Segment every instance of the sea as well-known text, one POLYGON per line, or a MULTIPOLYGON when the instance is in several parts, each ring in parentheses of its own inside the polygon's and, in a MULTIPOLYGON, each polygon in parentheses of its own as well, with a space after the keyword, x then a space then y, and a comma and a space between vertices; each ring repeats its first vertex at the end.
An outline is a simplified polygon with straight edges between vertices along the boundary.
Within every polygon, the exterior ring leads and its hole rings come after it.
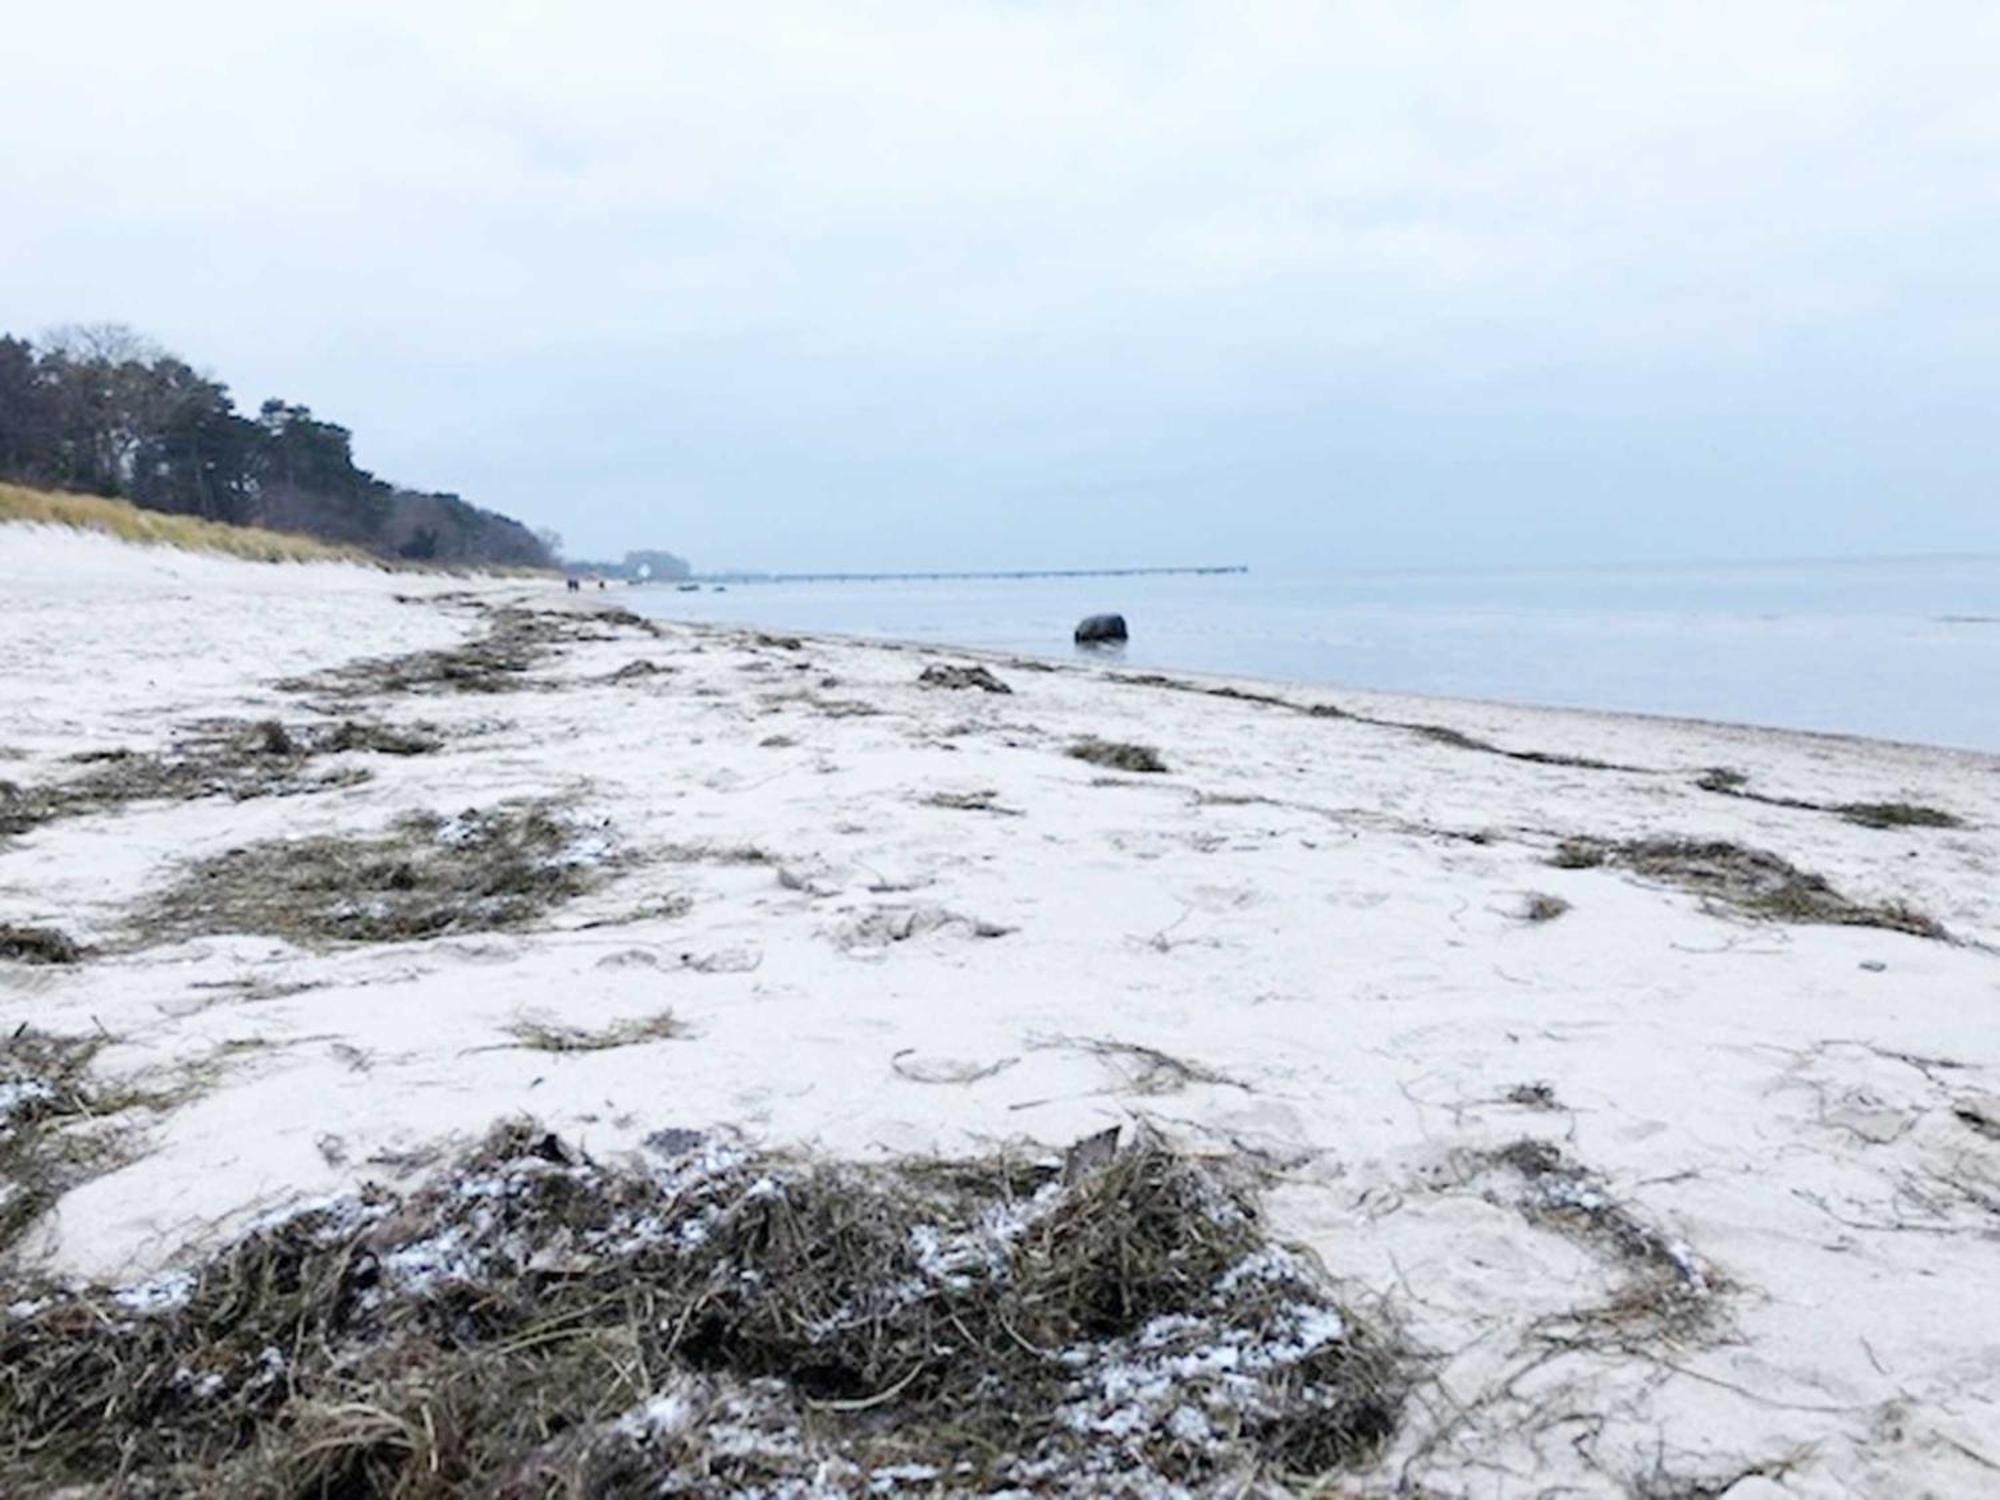
POLYGON ((1131 639, 1112 659, 1136 669, 1198 672, 1319 686, 1667 715, 2000 752, 2000 555, 1654 567, 1563 569, 1285 571, 1197 574, 735 581, 687 592, 670 583, 635 586, 626 597, 651 616, 1105 662, 1106 654, 1072 645, 1073 625, 1088 613, 1124 614, 1131 639))

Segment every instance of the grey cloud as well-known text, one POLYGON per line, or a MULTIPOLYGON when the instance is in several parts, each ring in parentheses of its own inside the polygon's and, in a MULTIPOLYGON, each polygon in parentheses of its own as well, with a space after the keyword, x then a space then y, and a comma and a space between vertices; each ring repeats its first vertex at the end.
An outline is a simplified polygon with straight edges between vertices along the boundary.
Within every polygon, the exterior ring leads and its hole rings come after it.
POLYGON ((1991 494, 2000 174, 2000 16, 1986 6, 1138 5, 400 6, 44 6, 10 21, 10 106, 0 117, 0 200, 25 230, 0 240, 0 327, 113 317, 136 323, 230 380, 246 403, 281 392, 353 426, 369 466, 553 525, 591 552, 656 542, 710 561, 796 565, 1017 565, 1170 560, 1525 561, 2000 546, 1991 494))

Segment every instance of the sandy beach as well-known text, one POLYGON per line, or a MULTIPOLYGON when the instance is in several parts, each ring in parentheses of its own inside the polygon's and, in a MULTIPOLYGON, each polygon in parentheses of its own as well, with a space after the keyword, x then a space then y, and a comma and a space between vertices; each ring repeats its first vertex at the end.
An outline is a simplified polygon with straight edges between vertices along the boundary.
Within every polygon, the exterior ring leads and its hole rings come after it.
POLYGON ((207 558, 40 527, 0 526, 0 787, 40 811, 0 842, 0 923, 63 934, 77 962, 0 961, 0 1030, 99 1038, 91 1076, 135 1084, 124 1146, 25 1225, 15 1257, 36 1274, 130 1285, 158 1279, 272 1215, 378 1184, 402 1190, 502 1118, 526 1113, 595 1160, 621 1160, 671 1130, 856 1161, 1064 1147, 1117 1125, 1254 1171, 1270 1226, 1400 1331, 1421 1371, 1380 1461, 1342 1477, 1343 1495, 1954 1496, 2000 1491, 2000 757, 1734 727, 1361 694, 653 622, 621 590, 207 558), (518 921, 405 935, 387 906, 312 935, 210 920, 174 892, 267 841, 383 837, 426 814, 433 843, 477 837, 477 815, 531 806, 562 822, 566 885, 518 921), (123 794, 116 779, 278 725, 284 774, 228 757, 123 794), (1625 1314, 1651 1297, 1688 1316, 1625 1314))

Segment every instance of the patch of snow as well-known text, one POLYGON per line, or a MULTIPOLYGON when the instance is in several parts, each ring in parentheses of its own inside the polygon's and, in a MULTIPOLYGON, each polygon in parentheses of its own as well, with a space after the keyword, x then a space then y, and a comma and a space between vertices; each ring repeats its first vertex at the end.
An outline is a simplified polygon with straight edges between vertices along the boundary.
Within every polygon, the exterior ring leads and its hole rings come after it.
POLYGON ((23 1079, 0 1082, 0 1131, 11 1129, 16 1121, 30 1114, 33 1110, 54 1100, 58 1096, 55 1088, 43 1079, 30 1077, 23 1079))
POLYGON ((684 1394, 667 1394, 656 1396, 643 1405, 617 1418, 616 1428, 621 1434, 637 1441, 663 1436, 676 1436, 693 1424, 698 1414, 696 1406, 684 1394))
POLYGON ((148 1316, 176 1309, 185 1305, 193 1292, 195 1284, 193 1277, 185 1272, 173 1271, 147 1281, 118 1289, 111 1294, 111 1300, 122 1309, 137 1315, 148 1316))

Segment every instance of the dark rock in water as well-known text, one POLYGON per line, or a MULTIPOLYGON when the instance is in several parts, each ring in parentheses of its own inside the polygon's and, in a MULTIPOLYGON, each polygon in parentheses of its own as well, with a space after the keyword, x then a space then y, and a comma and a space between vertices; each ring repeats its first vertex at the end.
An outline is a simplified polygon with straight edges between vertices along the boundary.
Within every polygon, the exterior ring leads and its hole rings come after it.
POLYGON ((1080 644, 1123 642, 1128 639, 1127 625, 1123 616, 1118 614, 1104 614, 1087 617, 1076 626, 1074 640, 1080 644))
POLYGON ((920 685, 951 689, 976 689, 995 694, 1011 694, 1012 688, 983 666, 971 666, 932 664, 924 668, 919 678, 920 685))

